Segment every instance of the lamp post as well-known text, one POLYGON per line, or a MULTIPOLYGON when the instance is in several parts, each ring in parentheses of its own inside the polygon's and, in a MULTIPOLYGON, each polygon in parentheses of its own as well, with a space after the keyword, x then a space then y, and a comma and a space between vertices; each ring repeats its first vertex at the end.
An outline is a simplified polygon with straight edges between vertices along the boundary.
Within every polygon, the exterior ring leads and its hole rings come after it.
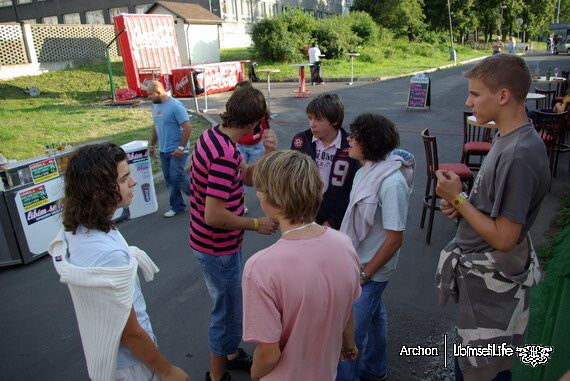
POLYGON ((507 8, 507 5, 501 4, 500 7, 500 12, 499 29, 499 35, 501 39, 502 37, 502 30, 503 14, 503 10, 507 8))
POLYGON ((450 0, 447 0, 448 12, 449 17, 450 33, 451 48, 450 53, 450 60, 454 61, 455 63, 456 59, 456 52, 454 48, 453 42, 452 23, 450 7, 450 0))

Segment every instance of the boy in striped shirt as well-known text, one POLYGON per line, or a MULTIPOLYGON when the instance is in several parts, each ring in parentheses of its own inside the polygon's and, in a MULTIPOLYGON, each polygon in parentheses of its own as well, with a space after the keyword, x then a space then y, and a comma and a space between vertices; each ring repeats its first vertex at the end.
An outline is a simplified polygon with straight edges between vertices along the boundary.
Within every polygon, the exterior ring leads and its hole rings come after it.
MULTIPOLYGON (((233 93, 226 104, 226 111, 221 115, 223 124, 204 131, 196 143, 192 158, 190 194, 191 211, 189 244, 201 266, 208 290, 214 303, 209 330, 210 370, 206 375, 206 380, 233 380, 230 374, 224 368, 245 370, 249 371, 252 361, 251 356, 238 346, 242 335, 242 292, 241 287, 242 267, 241 244, 245 230, 253 230, 263 234, 273 234, 278 227, 277 223, 265 217, 257 218, 244 218, 244 204, 243 184, 252 186, 252 175, 254 164, 247 166, 237 148, 236 143, 240 138, 250 133, 261 121, 265 116, 267 111, 265 99, 261 91, 251 87, 233 93)), ((273 130, 268 130, 263 138, 266 153, 274 151, 277 146, 277 138, 273 130)))

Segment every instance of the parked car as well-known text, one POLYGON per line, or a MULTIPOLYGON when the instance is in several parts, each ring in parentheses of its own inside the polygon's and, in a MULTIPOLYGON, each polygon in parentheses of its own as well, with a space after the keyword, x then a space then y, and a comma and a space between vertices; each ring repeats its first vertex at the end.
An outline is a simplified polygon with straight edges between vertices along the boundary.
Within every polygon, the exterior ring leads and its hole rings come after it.
POLYGON ((570 38, 569 38, 564 41, 560 41, 555 47, 554 45, 553 54, 566 53, 569 55, 570 55, 570 38))

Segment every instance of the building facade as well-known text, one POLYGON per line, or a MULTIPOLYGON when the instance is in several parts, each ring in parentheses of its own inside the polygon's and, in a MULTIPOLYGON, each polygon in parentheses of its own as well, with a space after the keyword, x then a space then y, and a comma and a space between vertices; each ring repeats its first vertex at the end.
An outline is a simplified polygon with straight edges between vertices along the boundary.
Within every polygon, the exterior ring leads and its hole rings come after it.
MULTIPOLYGON (((112 18, 124 13, 145 14, 155 2, 147 0, 100 0, 96 1, 82 0, 0 0, 0 23, 19 21, 29 23, 60 24, 112 24, 112 18)), ((347 12, 352 4, 352 0, 186 0, 171 0, 176 2, 198 4, 223 19, 222 31, 221 48, 248 46, 252 43, 248 33, 253 23, 264 18, 269 18, 291 7, 300 7, 313 14, 318 18, 325 18, 347 12)))

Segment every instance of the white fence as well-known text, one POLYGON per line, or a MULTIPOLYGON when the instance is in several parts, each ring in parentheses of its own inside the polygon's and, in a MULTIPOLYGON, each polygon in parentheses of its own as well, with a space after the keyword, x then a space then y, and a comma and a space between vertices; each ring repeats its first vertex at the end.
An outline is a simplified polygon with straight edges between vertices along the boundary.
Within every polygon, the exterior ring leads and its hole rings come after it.
MULTIPOLYGON (((105 47, 115 36, 115 31, 113 25, 81 25, 27 24, 9 23, 0 25, 0 72, 11 73, 7 75, 0 75, 0 78, 15 76, 18 71, 22 75, 30 74, 30 67, 38 68, 40 72, 61 66, 70 66, 70 63, 79 61, 105 59, 105 47)), ((119 56, 117 43, 110 45, 109 52, 111 57, 119 56)))

